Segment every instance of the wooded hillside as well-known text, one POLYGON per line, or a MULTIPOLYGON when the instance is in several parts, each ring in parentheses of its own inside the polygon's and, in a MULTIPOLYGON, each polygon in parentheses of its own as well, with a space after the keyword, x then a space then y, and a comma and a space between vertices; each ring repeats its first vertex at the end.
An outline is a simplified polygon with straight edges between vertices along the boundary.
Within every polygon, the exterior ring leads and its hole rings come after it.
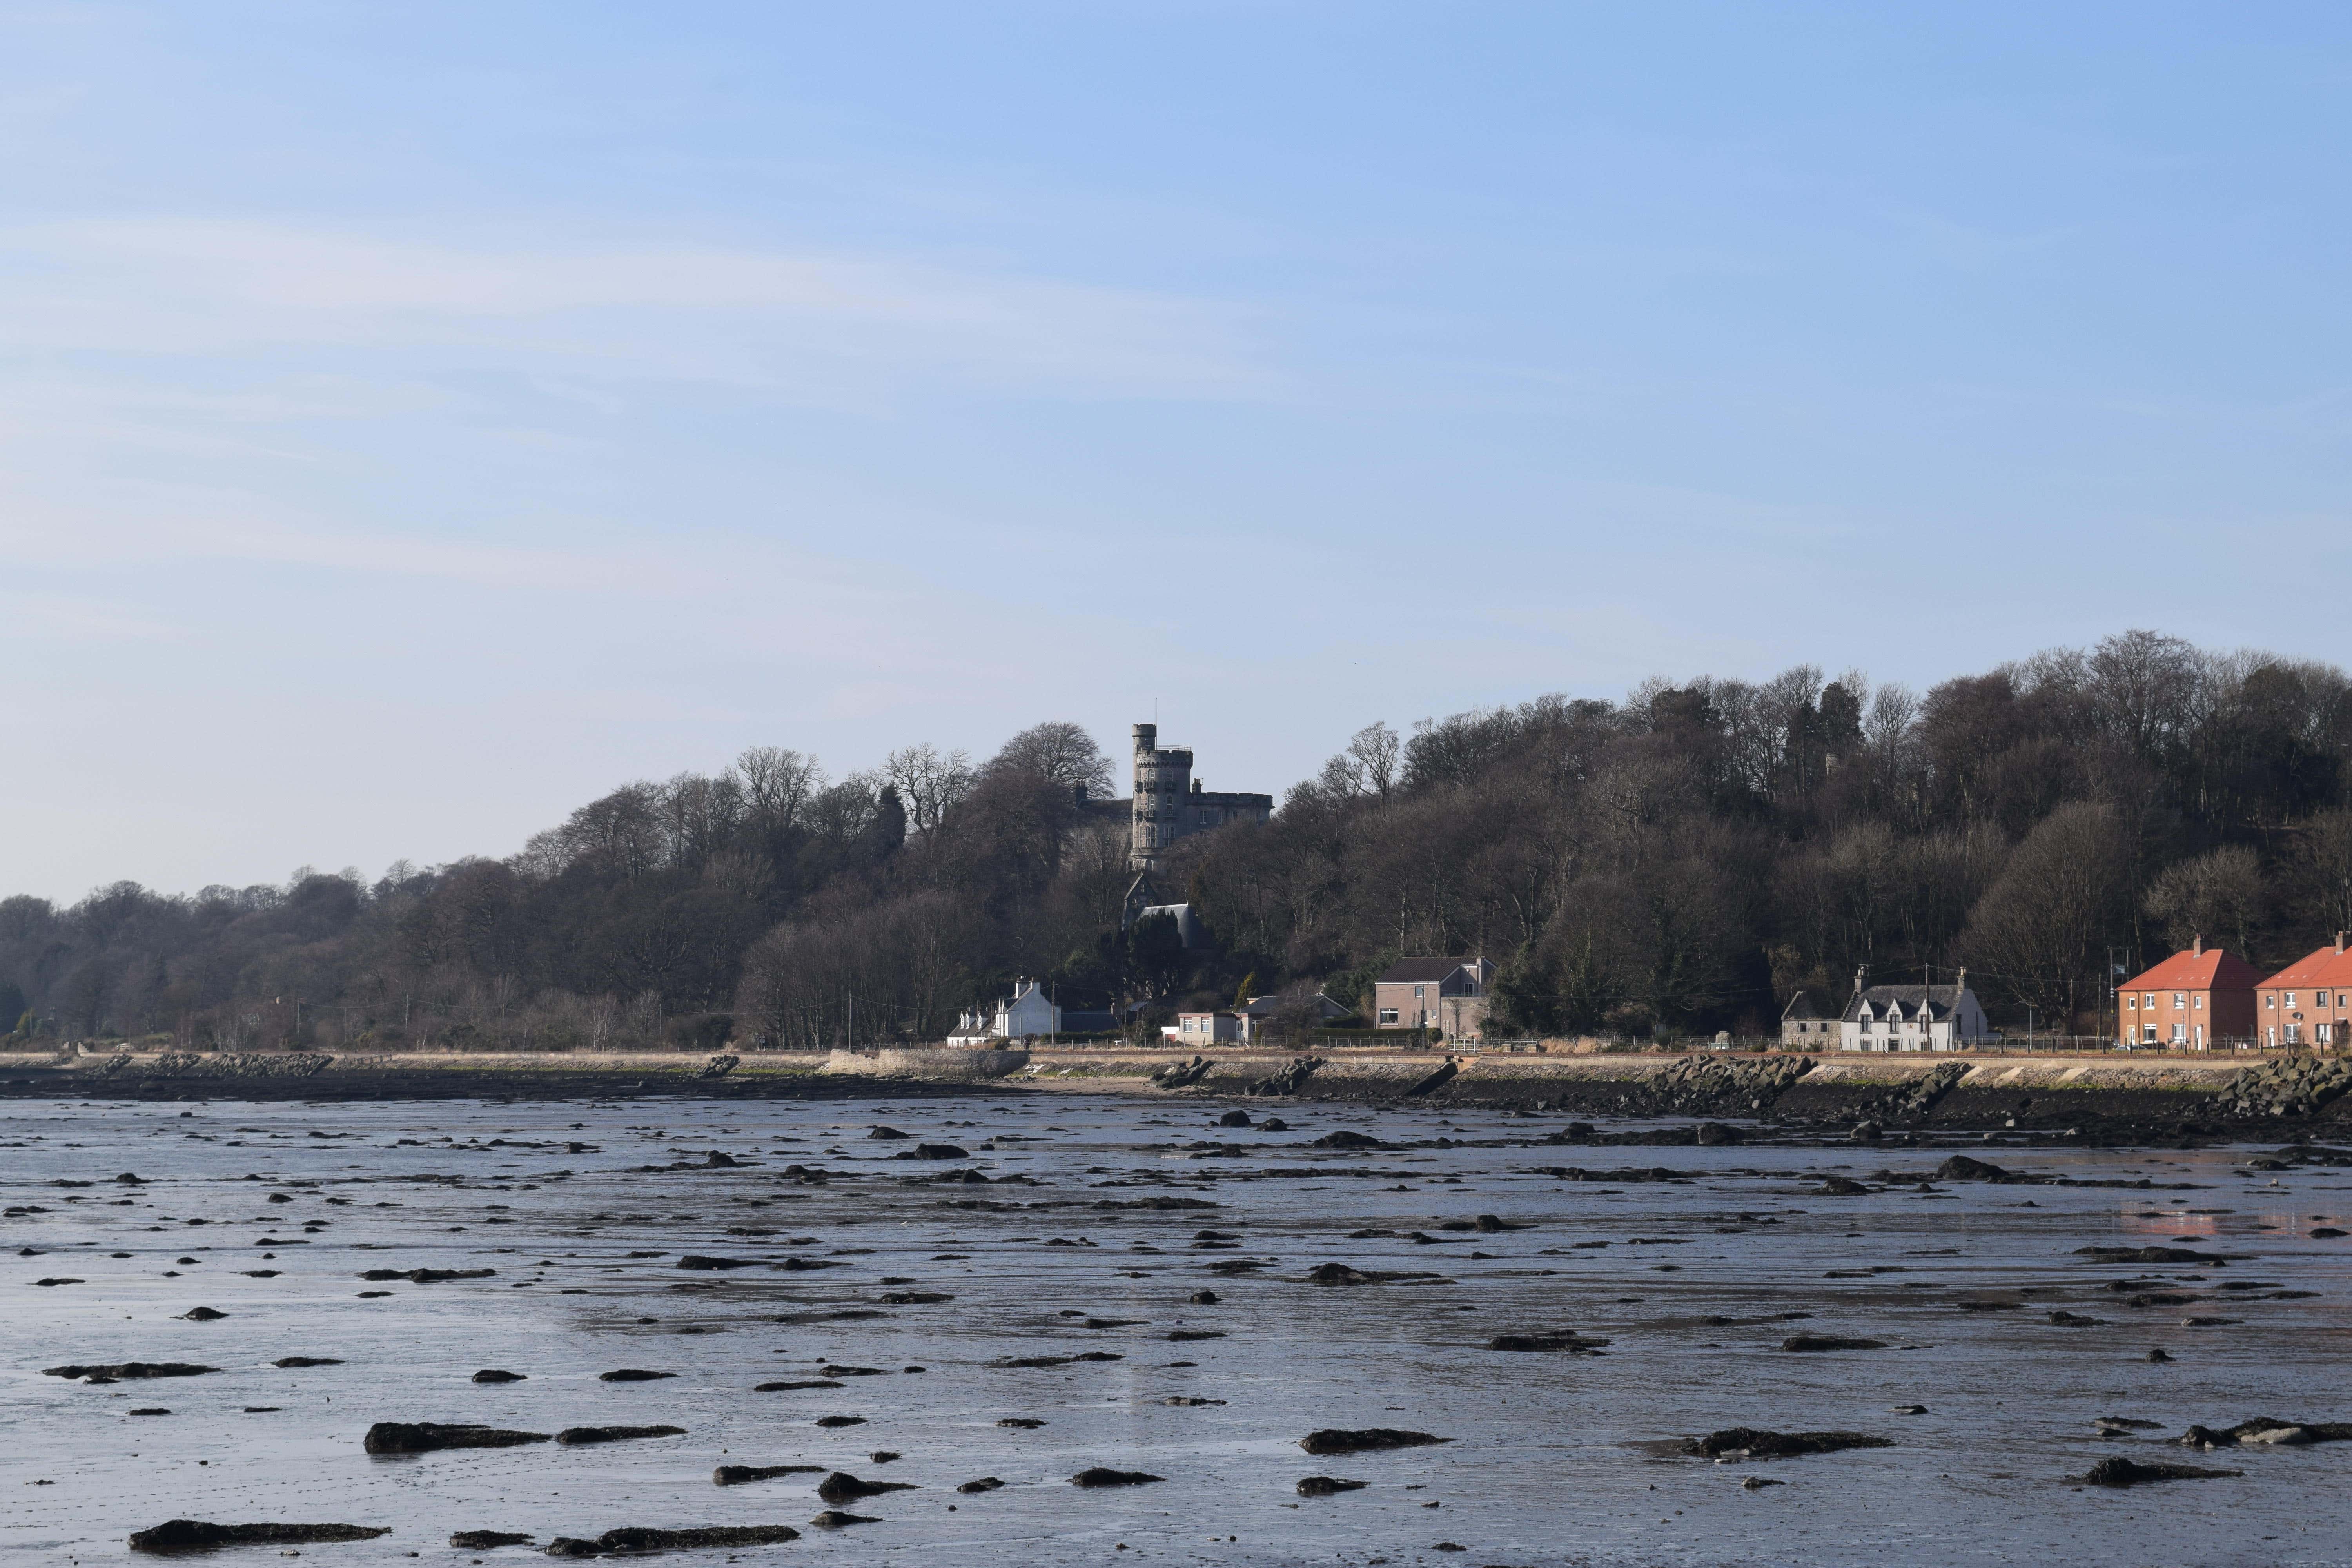
POLYGON ((622 786, 504 858, 294 878, 287 884, 164 896, 122 881, 65 909, 21 895, 0 902, 0 1018, 28 1015, 21 1031, 67 1038, 164 1034, 200 1046, 423 1044, 540 1048, 840 1043, 888 1037, 933 1038, 1018 973, 1050 977, 1066 1005, 1129 997, 1228 1002, 1235 992, 1317 984, 1349 1004, 1396 954, 1483 952, 1503 965, 1497 1005, 1525 1032, 1764 1032, 1797 988, 1840 1004, 1858 966, 1882 980, 1947 979, 1959 963, 1992 1007, 2089 1019, 2109 958, 2131 966, 2202 935, 2273 968, 2352 924, 2352 682, 2335 666, 2253 653, 2216 654, 2138 631, 1912 691, 1801 667, 1766 682, 1652 680, 1619 702, 1555 698, 1395 729, 1370 725, 1261 826, 1234 826, 1179 844, 1163 890, 1195 902, 1220 943, 1205 959, 1117 929, 1128 873, 1125 823, 1086 811, 1073 787, 1111 794, 1112 767, 1076 725, 1040 724, 983 763, 916 745, 838 783, 797 752, 756 747, 723 773, 622 786))

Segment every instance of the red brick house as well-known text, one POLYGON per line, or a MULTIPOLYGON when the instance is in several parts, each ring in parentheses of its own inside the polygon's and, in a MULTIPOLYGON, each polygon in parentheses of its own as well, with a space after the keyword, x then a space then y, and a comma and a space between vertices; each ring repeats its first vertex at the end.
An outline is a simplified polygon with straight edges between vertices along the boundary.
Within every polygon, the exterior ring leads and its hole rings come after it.
POLYGON ((2178 1048, 2204 1049, 2216 1041, 2253 1038, 2256 1027, 2255 992, 2263 978, 2252 965, 2221 948, 2206 949, 2200 936, 2189 950, 2181 951, 2120 985, 2117 992, 2117 1043, 2130 1045, 2165 1044, 2178 1048))
POLYGON ((2315 1046, 2337 1049, 2352 1042, 2352 953, 2347 952, 2345 933, 2338 932, 2331 945, 2322 947, 2258 984, 2258 1038, 2263 1047, 2315 1046))

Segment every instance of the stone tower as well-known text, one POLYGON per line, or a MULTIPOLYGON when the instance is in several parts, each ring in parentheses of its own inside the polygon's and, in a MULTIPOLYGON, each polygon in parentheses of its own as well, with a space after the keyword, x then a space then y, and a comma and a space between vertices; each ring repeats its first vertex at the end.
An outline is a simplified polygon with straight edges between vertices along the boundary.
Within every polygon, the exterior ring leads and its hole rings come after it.
POLYGON ((1271 795, 1205 792, 1192 776, 1193 753, 1190 750, 1159 749, 1155 724, 1139 723, 1133 726, 1134 767, 1130 852, 1130 868, 1147 873, 1162 864, 1168 849, 1180 838, 1234 822, 1265 822, 1275 805, 1271 795))
POLYGON ((1133 725, 1133 783, 1130 867, 1147 871, 1158 864, 1167 848, 1188 830, 1187 814, 1193 755, 1190 750, 1158 750, 1156 724, 1139 723, 1133 725))

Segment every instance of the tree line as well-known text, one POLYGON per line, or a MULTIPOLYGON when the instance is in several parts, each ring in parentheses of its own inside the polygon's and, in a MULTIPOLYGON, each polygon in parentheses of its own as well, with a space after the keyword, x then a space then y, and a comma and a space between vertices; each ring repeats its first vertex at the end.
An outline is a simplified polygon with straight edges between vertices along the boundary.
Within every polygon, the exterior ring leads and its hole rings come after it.
POLYGON ((2352 683, 2336 666, 2133 632, 1913 690, 1801 666, 1767 680, 1650 680, 1619 701, 1552 697, 1395 728, 1369 724, 1262 824, 1237 824, 1179 842, 1160 877, 1162 896, 1192 901, 1215 946, 1187 952, 1161 921, 1122 931, 1129 835, 1108 759, 1079 725, 1038 724, 984 761, 918 744, 838 781, 802 752, 755 747, 721 773, 630 784, 581 807, 512 856, 362 875, 301 870, 286 883, 172 896, 118 882, 65 909, 26 895, 0 900, 0 1028, 65 1038, 163 1036, 202 1047, 705 1048, 933 1038, 1021 974, 1047 979, 1066 1006, 1132 1005, 1135 1027, 1246 992, 1322 991, 1368 1012, 1370 978, 1401 954, 1486 954, 1500 966, 1495 1007, 1513 1033, 1643 1036, 1765 1032, 1795 994, 1841 1006, 1858 971, 1880 981, 1947 980, 1960 964, 1994 1011, 2088 1031, 2112 978, 2201 935, 2272 968, 2352 926, 2352 683))

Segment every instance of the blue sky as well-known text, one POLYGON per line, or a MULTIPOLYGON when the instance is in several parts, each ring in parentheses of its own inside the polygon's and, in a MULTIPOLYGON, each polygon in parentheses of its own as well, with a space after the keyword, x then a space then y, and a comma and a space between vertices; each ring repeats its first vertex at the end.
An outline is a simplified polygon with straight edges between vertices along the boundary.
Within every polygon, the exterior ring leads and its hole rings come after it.
POLYGON ((982 752, 1040 718, 1080 720, 1117 752, 1136 719, 1195 749, 1209 787, 1281 790, 1364 725, 1559 691, 1612 697, 1649 674, 1765 676, 1801 660, 1916 685, 2131 626, 2332 659, 2344 656, 2347 140, 2352 12, 2301 5, 1641 6, 1319 4, 867 5, 0 4, 0 656, 7 660, 0 888, 66 898, 123 876, 171 889, 283 879, 290 868, 501 853, 608 786, 789 744, 846 772, 914 740, 982 752))

